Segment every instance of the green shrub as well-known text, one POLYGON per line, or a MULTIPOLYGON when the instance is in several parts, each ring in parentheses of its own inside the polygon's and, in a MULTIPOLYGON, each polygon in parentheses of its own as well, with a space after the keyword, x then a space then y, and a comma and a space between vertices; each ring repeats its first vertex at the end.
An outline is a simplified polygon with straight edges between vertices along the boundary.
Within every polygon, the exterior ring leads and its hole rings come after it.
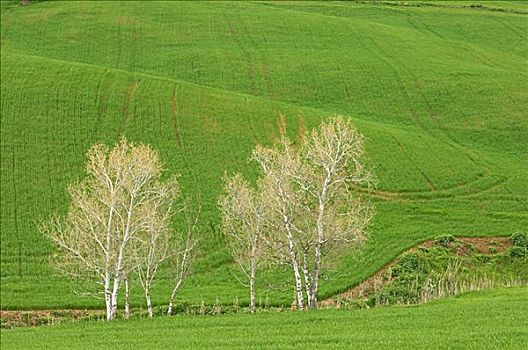
POLYGON ((511 257, 516 258, 523 257, 527 256, 527 248, 525 248, 518 246, 513 246, 509 251, 511 257))
POLYGON ((523 248, 528 249, 528 233, 524 232, 519 232, 515 233, 511 236, 512 244, 515 247, 519 247, 523 248))
POLYGON ((435 244, 439 245, 446 246, 450 243, 455 241, 455 237, 454 236, 450 234, 446 234, 446 235, 437 236, 434 241, 435 244))

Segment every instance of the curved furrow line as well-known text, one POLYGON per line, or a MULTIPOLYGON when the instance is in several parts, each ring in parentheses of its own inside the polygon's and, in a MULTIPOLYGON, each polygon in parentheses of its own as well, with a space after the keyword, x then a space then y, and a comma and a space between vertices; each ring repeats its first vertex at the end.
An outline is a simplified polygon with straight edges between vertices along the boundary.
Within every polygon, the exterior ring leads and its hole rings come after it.
POLYGON ((411 201, 430 200, 450 198, 460 198, 474 196, 494 189, 502 185, 507 182, 507 178, 503 176, 483 176, 475 180, 466 182, 447 188, 437 189, 433 191, 414 191, 376 190, 372 191, 364 189, 356 189, 357 192, 365 194, 388 201, 400 200, 405 201, 411 201))

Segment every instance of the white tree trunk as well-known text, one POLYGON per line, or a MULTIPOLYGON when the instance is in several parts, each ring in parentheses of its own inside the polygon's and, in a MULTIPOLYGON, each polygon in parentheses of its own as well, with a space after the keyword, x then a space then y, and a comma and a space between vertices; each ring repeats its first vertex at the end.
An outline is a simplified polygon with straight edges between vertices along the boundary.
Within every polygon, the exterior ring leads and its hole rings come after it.
POLYGON ((302 282, 297 261, 295 258, 295 254, 291 251, 292 261, 292 266, 294 271, 295 281, 295 289, 297 297, 297 304, 298 310, 303 310, 304 308, 304 300, 303 293, 302 282))
POLYGON ((311 299, 309 303, 309 307, 313 309, 317 308, 318 290, 318 284, 319 272, 321 261, 321 246, 320 244, 316 244, 315 255, 315 261, 313 273, 313 283, 311 287, 311 299))
POLYGON ((105 289, 105 297, 106 315, 106 320, 108 321, 112 320, 111 305, 111 292, 109 289, 105 289))
POLYGON ((111 192, 112 200, 109 210, 109 215, 106 230, 106 241, 105 264, 105 293, 106 313, 106 317, 107 321, 113 320, 112 307, 112 294, 110 290, 111 281, 110 270, 110 250, 112 238, 112 230, 111 232, 113 214, 114 210, 114 195, 113 191, 111 192))
POLYGON ((130 306, 129 301, 130 297, 129 282, 128 275, 125 275, 125 305, 124 316, 127 320, 130 316, 130 306))
POLYGON ((113 320, 116 318, 118 306, 118 295, 121 278, 119 271, 116 274, 114 278, 112 291, 111 296, 111 311, 110 309, 111 318, 109 319, 113 320))
POLYGON ((114 289, 111 294, 111 299, 110 316, 110 320, 114 320, 116 318, 117 312, 117 305, 118 307, 117 298, 118 290, 115 288, 116 284, 115 280, 114 282, 114 289))
POLYGON ((313 272, 311 292, 311 299, 309 302, 309 307, 313 309, 317 308, 318 286, 319 273, 320 269, 322 252, 322 246, 324 238, 324 221, 325 205, 326 203, 329 185, 332 177, 332 172, 328 172, 322 187, 322 190, 319 198, 317 224, 317 234, 315 248, 315 258, 313 272))
POLYGON ((294 272, 295 282, 295 290, 297 297, 297 307, 300 311, 304 309, 304 300, 303 293, 301 276, 299 272, 299 267, 294 249, 293 241, 290 235, 288 235, 288 239, 290 254, 290 261, 294 272))
MULTIPOLYGON (((299 266, 296 255, 295 250, 295 246, 291 232, 292 232, 291 224, 288 217, 283 214, 283 221, 285 225, 287 240, 288 238, 288 244, 290 256, 290 262, 292 266, 294 272, 295 284, 295 290, 297 297, 297 306, 298 310, 304 310, 304 301, 302 283, 301 276, 299 270, 299 266)), ((285 212, 284 208, 282 212, 285 212)))
POLYGON ((311 306, 313 301, 312 286, 310 280, 310 275, 308 265, 308 254, 305 250, 303 253, 303 271, 305 283, 305 288, 307 296, 307 304, 310 308, 311 306))
POLYGON ((255 300, 255 292, 254 283, 255 277, 256 263, 256 259, 254 255, 251 257, 250 266, 249 282, 250 292, 250 307, 251 313, 255 313, 256 309, 255 300))
POLYGON ((152 318, 153 316, 153 309, 151 301, 150 290, 150 286, 146 285, 145 288, 145 295, 147 307, 147 313, 149 318, 152 318))
POLYGON ((172 314, 174 302, 177 292, 181 284, 182 280, 182 278, 179 278, 172 292, 170 297, 168 309, 167 314, 170 315, 172 314))

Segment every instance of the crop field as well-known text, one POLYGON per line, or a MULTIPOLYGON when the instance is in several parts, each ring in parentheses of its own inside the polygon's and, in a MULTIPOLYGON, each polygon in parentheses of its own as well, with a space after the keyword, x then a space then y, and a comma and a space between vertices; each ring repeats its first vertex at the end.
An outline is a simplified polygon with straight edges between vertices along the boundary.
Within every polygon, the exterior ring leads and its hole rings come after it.
POLYGON ((524 289, 505 289, 464 295, 455 299, 438 301, 430 304, 413 307, 382 308, 370 310, 321 310, 305 313, 267 313, 255 315, 183 316, 150 320, 116 321, 110 324, 85 322, 56 326, 2 331, 1 346, 10 349, 36 348, 43 349, 70 349, 75 348, 96 349, 133 348, 152 349, 173 348, 242 349, 297 349, 312 346, 318 349, 335 348, 388 349, 400 348, 473 349, 495 348, 521 349, 528 341, 528 333, 525 323, 528 310, 528 296, 524 289))
MULTIPOLYGON (((349 115, 367 139, 366 151, 379 183, 371 196, 377 211, 366 247, 360 255, 350 254, 334 262, 321 284, 321 298, 329 297, 359 283, 411 246, 441 234, 461 236, 506 236, 528 228, 528 46, 527 33, 528 7, 526 1, 490 2, 475 8, 476 2, 437 2, 402 4, 387 2, 168 2, 40 1, 27 6, 1 6, 1 203, 1 309, 101 308, 102 301, 74 294, 72 281, 56 275, 47 262, 53 246, 37 231, 36 223, 67 207, 66 185, 83 177, 86 150, 95 142, 114 144, 123 133, 133 141, 147 143, 159 150, 168 174, 180 173, 184 195, 198 199, 203 208, 199 223, 200 253, 192 275, 185 283, 177 300, 197 304, 232 304, 236 297, 242 305, 248 302, 247 290, 239 284, 221 232, 217 201, 224 172, 240 172, 254 180, 259 169, 248 159, 256 143, 272 144, 284 129, 294 139, 299 131, 317 126, 322 119, 333 114, 349 115)), ((284 314, 278 322, 297 324, 297 318, 308 318, 336 329, 335 337, 315 337, 328 346, 362 329, 373 337, 397 318, 394 334, 414 312, 413 323, 428 325, 415 335, 436 347, 444 337, 455 343, 459 333, 451 333, 449 317, 438 321, 443 331, 428 338, 439 325, 430 320, 429 313, 443 314, 448 302, 429 306, 348 314, 336 311, 300 315, 284 314)), ((513 337, 528 337, 520 328, 520 305, 526 307, 526 288, 489 294, 492 305, 477 295, 475 304, 465 304, 466 298, 453 301, 455 315, 470 312, 474 318, 505 308, 512 311, 483 321, 481 330, 472 328, 471 318, 464 319, 466 331, 483 334, 502 348, 513 337), (493 325, 505 321, 498 338, 493 338, 493 325)), ((54 348, 73 347, 87 339, 98 340, 103 327, 126 343, 122 322, 110 325, 80 325, 2 333, 2 344, 15 348, 18 335, 32 333, 54 348), (72 337, 80 329, 87 337, 72 337), (55 338, 59 329, 67 335, 55 338)), ((178 336, 195 322, 227 338, 249 319, 228 317, 160 320, 145 326, 153 329, 181 323, 170 332, 170 338, 156 337, 157 344, 191 341, 178 336)), ((293 298, 293 286, 283 284, 285 274, 280 271, 258 277, 257 300, 261 305, 289 305, 293 298)), ((266 314, 252 320, 247 329, 262 340, 256 347, 273 347, 273 341, 286 337, 278 324, 269 343, 259 327, 276 321, 266 314)), ((155 306, 167 303, 172 281, 162 279, 154 286, 152 295, 155 306)), ((412 346, 416 340, 385 334, 378 345, 412 346)), ((132 303, 138 307, 143 301, 139 291, 132 303)), ((198 334, 192 341, 211 341, 198 334)), ((239 347, 248 347, 241 337, 239 347)), ((127 330, 132 333, 139 320, 127 330)))

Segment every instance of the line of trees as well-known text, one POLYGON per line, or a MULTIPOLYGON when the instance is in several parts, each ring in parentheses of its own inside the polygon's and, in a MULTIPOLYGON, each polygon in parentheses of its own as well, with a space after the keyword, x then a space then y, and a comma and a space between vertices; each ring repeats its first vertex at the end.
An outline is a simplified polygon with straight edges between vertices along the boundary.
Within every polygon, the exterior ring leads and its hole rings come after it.
MULTIPOLYGON (((366 228, 373 215, 373 207, 351 190, 356 186, 369 186, 373 184, 373 176, 363 165, 364 139, 348 119, 339 116, 330 118, 310 133, 306 133, 295 146, 284 135, 279 143, 272 147, 256 146, 252 158, 260 165, 261 175, 253 186, 239 174, 224 177, 224 193, 219 200, 223 228, 228 245, 235 261, 247 279, 250 293, 250 310, 255 313, 255 281, 257 269, 264 264, 289 265, 292 272, 298 310, 317 307, 320 279, 328 258, 350 248, 357 247, 364 241, 366 228)), ((169 265, 175 285, 168 299, 168 315, 172 313, 175 297, 185 278, 189 275, 196 245, 195 232, 198 219, 180 199, 180 188, 177 175, 162 181, 162 166, 158 153, 149 146, 131 144, 123 137, 113 149, 101 144, 93 145, 87 153, 86 177, 68 188, 70 207, 65 217, 55 216, 39 226, 41 232, 51 239, 59 249, 51 262, 66 275, 90 280, 98 285, 98 292, 105 300, 107 320, 115 319, 118 308, 118 295, 123 284, 125 289, 125 318, 129 315, 130 279, 135 279, 143 287, 148 316, 152 317, 151 289, 162 265, 169 265), (171 223, 175 214, 184 216, 187 229, 173 231, 171 223)))
POLYGON ((346 249, 357 247, 365 240, 366 229, 373 215, 373 207, 366 201, 356 195, 352 190, 355 186, 372 186, 375 178, 364 166, 364 139, 350 121, 339 116, 322 123, 319 128, 303 136, 295 147, 284 135, 280 143, 272 147, 257 146, 252 157, 260 166, 262 174, 254 189, 238 174, 225 179, 225 195, 219 200, 223 221, 223 225, 233 256, 249 280, 251 310, 255 312, 255 277, 257 266, 264 261, 280 265, 288 264, 292 270, 297 306, 299 310, 317 307, 320 278, 326 259, 346 249))
POLYGON ((160 265, 167 261, 177 261, 172 271, 176 283, 170 299, 171 304, 181 283, 188 273, 195 243, 192 227, 186 232, 177 232, 171 229, 171 223, 180 191, 177 175, 165 181, 161 181, 162 167, 158 153, 146 145, 135 145, 122 138, 112 151, 104 144, 93 145, 87 153, 86 178, 69 186, 70 207, 65 217, 55 216, 39 226, 41 232, 52 240, 60 249, 52 259, 53 265, 66 275, 95 282, 98 286, 97 291, 105 300, 107 321, 115 319, 118 306, 118 294, 124 282, 125 288, 125 318, 129 312, 129 277, 136 276, 144 290, 148 315, 152 317, 151 289, 160 265))

